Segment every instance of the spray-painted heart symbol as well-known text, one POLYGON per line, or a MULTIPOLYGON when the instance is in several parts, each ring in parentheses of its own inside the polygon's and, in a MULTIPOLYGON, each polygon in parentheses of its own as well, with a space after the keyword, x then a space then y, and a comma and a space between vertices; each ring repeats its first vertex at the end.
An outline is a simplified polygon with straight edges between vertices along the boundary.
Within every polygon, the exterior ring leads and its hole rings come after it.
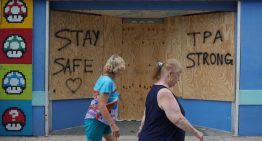
POLYGON ((81 78, 70 78, 66 80, 66 87, 73 93, 74 93, 81 87, 82 83, 82 82, 81 78))

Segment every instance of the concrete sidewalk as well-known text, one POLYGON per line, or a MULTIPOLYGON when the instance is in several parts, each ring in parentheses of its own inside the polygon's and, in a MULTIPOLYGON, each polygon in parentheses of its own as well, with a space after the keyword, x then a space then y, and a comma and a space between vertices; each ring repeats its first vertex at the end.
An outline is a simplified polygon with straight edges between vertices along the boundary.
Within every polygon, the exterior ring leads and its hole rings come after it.
MULTIPOLYGON (((74 136, 74 135, 52 135, 48 137, 0 137, 0 141, 86 141, 86 140, 85 136, 81 135, 74 136)), ((262 141, 262 137, 231 137, 225 136, 227 137, 219 136, 205 136, 204 139, 204 141, 262 141)), ((134 136, 121 136, 120 139, 120 141, 137 141, 137 138, 134 136)), ((198 141, 198 139, 196 137, 192 136, 186 136, 186 141, 198 141)))
MULTIPOLYGON (((0 141, 86 141, 85 134, 85 132, 83 126, 80 126, 76 127, 54 131, 50 133, 50 136, 46 137, 1 137, 0 135, 0 141)), ((196 125, 196 128, 204 133, 205 137, 204 136, 204 141, 262 141, 262 136, 260 137, 233 137, 232 133, 210 128, 202 127, 197 127, 196 125)), ((137 141, 136 133, 138 128, 140 124, 140 122, 136 121, 120 121, 122 122, 117 122, 118 127, 119 126, 121 135, 119 140, 122 141, 137 141)), ((195 137, 191 135, 193 134, 186 133, 186 141, 197 141, 199 140, 195 137)))

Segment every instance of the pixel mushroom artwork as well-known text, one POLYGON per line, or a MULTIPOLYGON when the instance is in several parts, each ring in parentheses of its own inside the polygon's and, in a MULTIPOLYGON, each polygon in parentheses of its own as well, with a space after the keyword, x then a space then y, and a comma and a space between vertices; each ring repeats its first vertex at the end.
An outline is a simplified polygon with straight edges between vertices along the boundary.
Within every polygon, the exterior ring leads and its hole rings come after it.
POLYGON ((3 79, 3 83, 2 86, 6 93, 7 94, 14 94, 18 95, 22 94, 24 89, 26 88, 26 81, 25 77, 21 72, 17 71, 10 71, 12 72, 8 72, 3 79))
POLYGON ((8 23, 22 23, 27 16, 27 8, 25 3, 21 0, 12 0, 7 3, 6 4, 4 8, 4 16, 6 19, 8 23))

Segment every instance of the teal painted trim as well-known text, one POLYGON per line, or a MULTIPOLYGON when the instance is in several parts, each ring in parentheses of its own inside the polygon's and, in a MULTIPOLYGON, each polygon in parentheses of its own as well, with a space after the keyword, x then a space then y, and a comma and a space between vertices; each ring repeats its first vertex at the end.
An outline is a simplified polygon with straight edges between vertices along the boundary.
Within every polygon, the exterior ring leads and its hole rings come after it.
POLYGON ((32 94, 32 105, 35 106, 45 106, 45 91, 33 91, 32 94))
POLYGON ((239 105, 262 105, 262 90, 240 90, 239 103, 239 105))

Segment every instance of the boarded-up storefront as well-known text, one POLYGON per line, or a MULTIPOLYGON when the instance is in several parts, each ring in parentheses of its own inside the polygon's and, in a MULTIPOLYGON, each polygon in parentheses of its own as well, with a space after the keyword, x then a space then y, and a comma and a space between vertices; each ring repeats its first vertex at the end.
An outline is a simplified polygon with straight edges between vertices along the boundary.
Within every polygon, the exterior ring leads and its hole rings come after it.
POLYGON ((169 17, 163 19, 163 23, 151 24, 141 24, 123 23, 121 18, 106 16, 91 15, 80 13, 74 13, 55 11, 51 11, 50 38, 49 94, 51 100, 89 98, 92 97, 92 88, 97 78, 101 75, 103 66, 107 58, 112 54, 116 53, 122 56, 126 62, 126 70, 121 77, 116 80, 121 95, 119 111, 119 118, 126 120, 140 120, 144 109, 144 104, 147 93, 154 82, 151 77, 151 73, 157 61, 163 61, 168 58, 175 58, 179 60, 183 66, 183 74, 179 83, 173 90, 177 96, 189 99, 198 99, 209 100, 230 101, 234 100, 235 79, 234 64, 235 66, 234 43, 234 14, 229 12, 204 14, 187 16, 169 17))

